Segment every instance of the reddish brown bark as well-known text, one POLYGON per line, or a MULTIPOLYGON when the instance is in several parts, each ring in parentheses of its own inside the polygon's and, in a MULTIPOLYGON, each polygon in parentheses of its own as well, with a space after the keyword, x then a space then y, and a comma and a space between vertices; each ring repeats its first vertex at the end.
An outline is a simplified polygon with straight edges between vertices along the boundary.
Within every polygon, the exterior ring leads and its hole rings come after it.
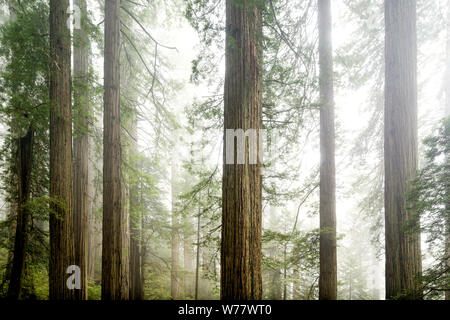
POLYGON ((319 290, 319 300, 337 300, 337 263, 336 240, 336 199, 335 190, 336 186, 335 177, 335 140, 334 105, 333 68, 332 37, 332 27, 331 4, 330 0, 318 0, 319 44, 320 86, 320 150, 321 154, 320 171, 320 263, 319 290))
MULTIPOLYGON (((234 154, 234 164, 226 164, 227 150, 225 140, 224 145, 224 155, 222 197, 221 288, 221 300, 257 300, 262 298, 261 253, 262 213, 261 200, 262 196, 261 165, 259 158, 256 164, 250 164, 248 144, 245 148, 246 152, 245 164, 237 164, 236 147, 234 154)), ((256 130, 259 135, 262 125, 262 81, 261 68, 262 36, 261 11, 256 1, 228 0, 226 4, 226 66, 224 100, 224 129, 231 129, 256 130)))
POLYGON ((127 281, 123 274, 124 264, 124 235, 126 224, 124 217, 122 204, 124 195, 122 188, 121 125, 120 112, 120 0, 105 0, 105 35, 104 58, 104 106, 103 177, 103 218, 102 261, 102 300, 122 300, 128 298, 129 292, 127 281))
POLYGON ((87 299, 87 265, 88 243, 88 226, 89 200, 88 196, 91 180, 89 174, 89 121, 90 114, 88 81, 89 69, 89 43, 88 32, 85 27, 87 16, 87 9, 86 0, 75 0, 74 5, 80 7, 81 19, 80 29, 74 29, 74 103, 75 117, 74 128, 75 134, 73 142, 74 154, 74 226, 75 248, 75 257, 76 265, 80 267, 81 273, 81 289, 76 291, 77 299, 83 300, 87 299))
POLYGON ((72 116, 71 93, 71 42, 70 31, 67 27, 69 0, 50 0, 50 56, 51 60, 50 71, 50 196, 52 200, 50 220, 50 255, 49 274, 50 300, 74 299, 74 291, 67 288, 66 281, 68 276, 65 272, 69 266, 74 264, 73 223, 72 200, 73 195, 72 164, 72 116))
POLYGON ((385 0, 386 45, 385 52, 386 81, 385 86, 384 147, 385 169, 385 221, 386 261, 386 299, 397 298, 418 299, 422 296, 420 283, 421 265, 420 233, 413 230, 407 230, 405 225, 415 219, 415 213, 407 209, 406 196, 409 189, 408 181, 415 177, 418 162, 417 129, 417 47, 416 24, 416 0, 401 0, 393 1, 385 0))

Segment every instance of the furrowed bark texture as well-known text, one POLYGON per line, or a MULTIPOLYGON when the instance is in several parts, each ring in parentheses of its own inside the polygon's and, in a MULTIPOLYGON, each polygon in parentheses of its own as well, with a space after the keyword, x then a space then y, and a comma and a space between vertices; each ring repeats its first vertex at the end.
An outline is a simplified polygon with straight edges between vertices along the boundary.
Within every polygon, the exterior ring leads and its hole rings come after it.
POLYGON ((71 40, 70 31, 67 27, 69 0, 50 0, 50 55, 51 61, 50 74, 50 196, 52 200, 50 220, 50 253, 49 276, 50 300, 74 299, 74 290, 69 290, 66 285, 67 276, 66 271, 69 266, 75 264, 74 257, 72 198, 73 194, 72 165, 72 117, 71 94, 71 40))
POLYGON ((24 274, 28 237, 29 215, 30 215, 29 208, 25 205, 30 199, 31 176, 33 164, 34 129, 30 127, 27 133, 24 137, 18 139, 18 150, 17 157, 19 182, 18 187, 18 198, 17 217, 16 230, 14 242, 14 254, 8 292, 8 297, 15 300, 19 299, 22 288, 24 274))
POLYGON ((89 153, 90 149, 89 142, 89 115, 90 111, 89 104, 88 76, 89 72, 89 40, 87 31, 84 26, 87 18, 87 6, 85 0, 75 0, 73 4, 80 8, 81 18, 81 29, 74 28, 74 95, 75 123, 74 127, 75 135, 73 142, 74 154, 74 204, 73 208, 74 220, 75 252, 75 260, 81 271, 81 290, 76 290, 76 295, 77 299, 83 300, 87 299, 87 273, 88 235, 89 191, 91 180, 89 176, 89 153))
POLYGON ((103 177, 103 233, 102 248, 102 300, 120 300, 128 298, 128 292, 124 292, 122 273, 123 239, 122 188, 121 181, 122 177, 121 162, 121 131, 120 108, 120 28, 120 0, 105 0, 105 7, 104 89, 104 154, 103 177))
MULTIPOLYGON (((236 164, 237 149, 235 143, 235 164, 226 164, 226 143, 224 144, 223 186, 221 264, 221 300, 258 300, 262 298, 261 253, 262 213, 261 201, 262 191, 261 163, 249 164, 249 148, 246 144, 246 164, 236 164)), ((261 64, 261 39, 262 35, 261 12, 254 1, 234 1, 228 0, 226 4, 226 67, 224 101, 224 129, 254 129, 259 133, 262 121, 262 87, 261 64)))
POLYGON ((335 190, 336 186, 335 177, 335 138, 334 105, 333 66, 332 41, 332 28, 331 5, 330 0, 318 0, 319 46, 320 84, 320 150, 321 154, 320 171, 320 263, 319 290, 319 300, 337 300, 337 263, 336 240, 336 199, 335 190))
POLYGON ((417 134, 417 55, 416 32, 416 0, 398 0, 396 1, 385 1, 385 21, 386 31, 385 66, 386 70, 385 95, 385 123, 384 134, 385 180, 385 226, 386 256, 386 298, 390 299, 401 296, 408 299, 418 299, 422 296, 420 286, 417 281, 422 269, 421 262, 420 234, 409 230, 405 230, 405 225, 415 214, 407 210, 406 197, 409 188, 407 182, 415 177, 418 159, 417 134))

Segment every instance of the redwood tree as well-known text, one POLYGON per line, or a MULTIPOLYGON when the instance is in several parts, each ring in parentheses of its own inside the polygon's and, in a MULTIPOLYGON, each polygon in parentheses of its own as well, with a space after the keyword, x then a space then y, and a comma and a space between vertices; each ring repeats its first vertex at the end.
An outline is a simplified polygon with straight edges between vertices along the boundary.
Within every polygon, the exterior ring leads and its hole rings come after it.
MULTIPOLYGON (((224 141, 224 154, 222 196, 221 287, 221 300, 257 300, 262 298, 261 255, 262 212, 261 200, 262 196, 261 165, 258 158, 257 164, 250 164, 250 159, 245 159, 245 164, 238 164, 236 152, 234 152, 234 163, 226 164, 228 142, 224 141)), ((224 129, 241 129, 245 131, 252 129, 259 133, 262 125, 262 76, 261 72, 262 46, 262 22, 260 1, 226 0, 226 64, 224 98, 224 129)), ((249 155, 249 149, 248 144, 245 148, 245 154, 249 155)))
POLYGON ((31 176, 33 164, 34 129, 30 126, 25 136, 18 139, 17 162, 19 183, 18 186, 18 194, 16 228, 14 243, 14 254, 8 291, 8 297, 15 300, 19 299, 22 288, 24 274, 26 253, 28 240, 28 232, 30 216, 29 208, 25 204, 30 200, 31 182, 31 176))
POLYGON ((122 194, 121 145, 120 95, 120 0, 105 0, 105 32, 104 55, 104 105, 103 184, 103 218, 102 263, 102 300, 119 300, 128 298, 129 291, 126 286, 127 279, 122 276, 123 263, 123 241, 124 229, 122 201, 123 193, 122 194))
POLYGON ((74 28, 74 109, 75 113, 74 126, 75 135, 73 140, 74 156, 74 225, 75 247, 75 260, 81 271, 81 290, 76 291, 78 299, 87 299, 87 271, 88 235, 88 217, 89 207, 88 198, 89 186, 91 182, 89 175, 89 119, 90 117, 88 81, 89 71, 89 43, 88 32, 86 28, 87 10, 86 0, 75 0, 73 4, 80 8, 81 18, 80 29, 74 28))
POLYGON ((332 41, 332 26, 331 5, 330 0, 318 0, 319 45, 320 83, 320 152, 321 156, 320 169, 320 263, 319 290, 319 300, 337 300, 337 268, 336 235, 335 162, 335 138, 334 105, 333 66, 332 41))
POLYGON ((49 273, 50 299, 74 299, 74 290, 69 290, 66 284, 67 276, 66 271, 69 266, 74 264, 73 223, 72 200, 73 195, 72 164, 72 116, 71 93, 71 40, 70 29, 67 27, 69 0, 50 0, 50 57, 51 61, 50 68, 50 193, 51 203, 50 226, 50 256, 49 273))
POLYGON ((419 224, 413 211, 407 209, 406 197, 409 187, 408 181, 415 177, 418 161, 417 130, 417 47, 416 24, 416 0, 399 0, 393 1, 385 0, 385 101, 384 134, 385 181, 385 201, 386 281, 386 299, 402 297, 409 299, 418 299, 422 295, 420 287, 421 262, 420 233, 414 228, 406 228, 406 225, 412 226, 419 224))

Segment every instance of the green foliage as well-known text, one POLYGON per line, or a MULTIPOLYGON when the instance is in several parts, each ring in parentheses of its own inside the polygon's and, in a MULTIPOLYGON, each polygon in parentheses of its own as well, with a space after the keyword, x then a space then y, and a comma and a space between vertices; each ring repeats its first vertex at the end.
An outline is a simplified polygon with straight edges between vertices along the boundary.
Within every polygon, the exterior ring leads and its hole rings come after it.
POLYGON ((415 180, 411 182, 412 187, 408 197, 410 204, 410 209, 421 217, 421 229, 427 235, 426 239, 431 253, 435 259, 435 263, 428 269, 424 271, 425 296, 429 298, 442 296, 444 289, 450 289, 448 274, 450 270, 448 263, 449 256, 448 245, 448 240, 450 236, 450 125, 450 118, 446 118, 442 123, 435 135, 429 137, 424 140, 426 161, 426 165, 419 171, 415 180))

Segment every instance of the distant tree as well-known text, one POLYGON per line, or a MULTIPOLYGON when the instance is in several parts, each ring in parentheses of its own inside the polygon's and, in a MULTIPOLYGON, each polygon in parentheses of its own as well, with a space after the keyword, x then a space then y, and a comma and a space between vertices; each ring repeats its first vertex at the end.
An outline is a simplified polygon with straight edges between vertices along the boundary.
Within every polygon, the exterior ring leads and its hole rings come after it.
POLYGON ((74 156, 74 198, 73 203, 74 225, 75 247, 75 257, 76 265, 80 267, 81 273, 81 290, 76 291, 77 298, 82 300, 87 299, 87 264, 88 242, 88 225, 90 208, 89 203, 89 190, 91 182, 91 173, 89 171, 89 162, 90 146, 89 131, 91 119, 91 109, 89 106, 89 55, 90 45, 89 32, 87 29, 87 5, 86 0, 75 0, 74 5, 80 8, 81 19, 80 28, 74 28, 74 47, 73 60, 74 64, 73 68, 74 86, 74 136, 73 140, 74 156))
POLYGON ((330 0, 318 0, 319 46, 320 82, 320 150, 321 157, 320 168, 320 227, 321 231, 320 246, 320 267, 319 290, 319 299, 324 300, 337 300, 337 263, 336 240, 336 197, 335 192, 336 187, 335 176, 335 140, 334 107, 333 70, 332 31, 332 27, 331 4, 330 0))

